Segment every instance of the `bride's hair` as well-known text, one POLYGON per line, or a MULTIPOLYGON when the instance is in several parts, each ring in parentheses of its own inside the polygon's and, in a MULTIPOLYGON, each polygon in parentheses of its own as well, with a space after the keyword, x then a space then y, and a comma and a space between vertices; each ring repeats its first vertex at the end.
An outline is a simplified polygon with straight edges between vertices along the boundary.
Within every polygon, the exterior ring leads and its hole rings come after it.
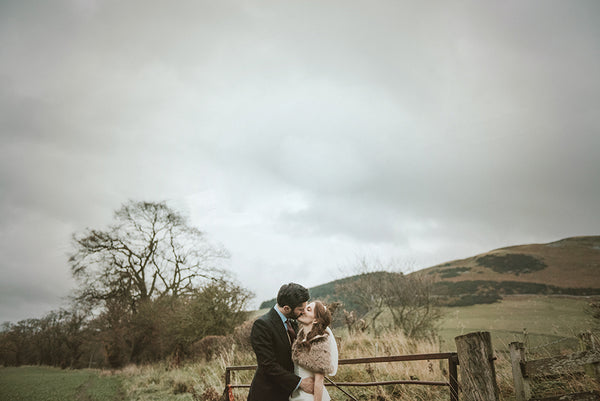
POLYGON ((314 301, 315 305, 314 307, 315 321, 310 332, 306 336, 306 341, 302 344, 310 350, 310 340, 317 336, 323 335, 330 324, 332 319, 331 313, 327 307, 322 302, 317 300, 318 301, 314 301))

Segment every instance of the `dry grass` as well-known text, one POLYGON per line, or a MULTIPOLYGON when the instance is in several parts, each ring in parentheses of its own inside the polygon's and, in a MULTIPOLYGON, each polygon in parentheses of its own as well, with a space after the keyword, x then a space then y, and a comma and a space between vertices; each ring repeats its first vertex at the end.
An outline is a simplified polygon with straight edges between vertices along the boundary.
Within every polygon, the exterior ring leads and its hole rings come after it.
MULTIPOLYGON (((531 384, 532 396, 540 398, 554 396, 570 393, 574 393, 594 390, 600 392, 600 384, 594 378, 594 369, 590 366, 566 374, 562 376, 558 376, 535 378, 531 380, 531 384)), ((557 354, 553 351, 542 348, 532 348, 526 354, 527 360, 543 359, 560 355, 566 355, 578 350, 565 349, 561 352, 557 354)))
MULTIPOLYGON (((224 374, 226 366, 255 365, 255 358, 252 352, 233 348, 210 361, 188 362, 178 368, 170 368, 168 362, 146 366, 129 366, 116 373, 122 376, 127 400, 153 401, 190 400, 216 401, 224 390, 224 374)), ((380 356, 435 353, 449 350, 439 348, 439 341, 411 341, 396 332, 387 331, 376 337, 366 333, 354 333, 350 336, 344 328, 335 332, 339 345, 341 359, 380 356)), ((331 378, 336 382, 366 382, 395 380, 447 381, 447 361, 424 361, 363 364, 359 365, 341 365, 336 376, 331 378)), ((410 384, 372 387, 347 387, 343 388, 360 400, 386 401, 391 400, 424 400, 433 401, 449 399, 449 388, 414 385, 410 384)), ((593 379, 579 375, 570 375, 560 381, 535 382, 533 388, 535 395, 550 395, 562 393, 599 389, 593 379)), ((510 356, 505 352, 506 344, 494 343, 497 359, 495 363, 498 385, 503 401, 514 401, 510 356)), ((250 384, 254 371, 233 372, 232 379, 233 384, 250 384)), ((551 355, 545 348, 537 348, 528 354, 528 359, 535 359, 551 355)), ((337 388, 327 387, 333 399, 347 399, 337 388)), ((246 389, 234 389, 235 399, 244 400, 248 394, 246 389)))
MULTIPOLYGON (((429 360, 423 361, 397 362, 354 365, 341 365, 337 374, 333 379, 338 382, 367 382, 401 380, 438 381, 447 381, 447 361, 429 360)), ((385 331, 379 337, 374 337, 366 333, 354 333, 350 335, 344 331, 340 332, 340 358, 344 359, 377 356, 385 356, 435 353, 440 352, 437 341, 412 341, 397 332, 385 331)), ((445 387, 435 387, 416 385, 388 385, 373 387, 354 387, 347 389, 359 399, 380 401, 401 399, 420 400, 449 400, 449 389, 445 387)), ((340 394, 338 389, 330 389, 331 395, 340 394)))
MULTIPOLYGON (((178 368, 170 368, 168 362, 143 366, 129 366, 115 373, 122 377, 127 399, 144 401, 163 400, 204 400, 211 401, 223 392, 225 366, 255 365, 255 355, 250 351, 237 352, 234 348, 209 361, 189 362, 178 368)), ((404 380, 445 381, 446 363, 437 361, 418 361, 353 365, 342 365, 333 380, 337 382, 366 382, 392 380, 404 380)), ((364 333, 355 333, 350 336, 344 329, 336 333, 340 344, 340 358, 344 359, 371 356, 382 356, 439 352, 437 343, 428 341, 409 341, 404 337, 392 332, 386 332, 376 338, 364 333)), ((398 385, 381 387, 361 387, 345 388, 352 394, 362 400, 376 400, 380 401, 401 399, 422 400, 447 400, 449 389, 445 387, 427 387, 412 385, 398 385)), ((252 379, 253 371, 238 371, 231 376, 234 384, 248 384, 252 379)), ((235 389, 235 399, 246 399, 247 389, 235 389)), ((338 389, 329 386, 329 391, 335 399, 340 399, 342 395, 338 389)))
POLYGON ((168 362, 140 366, 130 365, 114 373, 123 377, 124 388, 127 400, 146 401, 197 400, 216 401, 224 390, 224 374, 226 366, 255 363, 254 355, 247 352, 239 352, 233 347, 226 352, 222 353, 216 358, 210 361, 190 361, 179 367, 174 367, 168 362))

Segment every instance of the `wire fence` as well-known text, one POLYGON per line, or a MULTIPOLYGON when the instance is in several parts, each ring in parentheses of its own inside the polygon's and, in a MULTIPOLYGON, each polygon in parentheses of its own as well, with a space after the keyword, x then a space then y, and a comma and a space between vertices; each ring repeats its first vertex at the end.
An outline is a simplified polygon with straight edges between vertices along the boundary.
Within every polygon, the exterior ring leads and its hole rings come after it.
MULTIPOLYGON (((341 388, 344 387, 365 387, 400 384, 405 385, 446 386, 450 388, 450 401, 458 401, 458 375, 457 370, 458 360, 457 353, 451 352, 449 353, 437 353, 423 354, 403 355, 346 359, 342 359, 338 361, 338 365, 372 364, 370 363, 396 362, 424 361, 437 360, 446 360, 448 363, 448 381, 397 380, 365 382, 339 382, 335 383, 329 379, 327 385, 335 386, 352 399, 355 399, 341 388)), ((248 365, 244 366, 226 366, 225 379, 224 399, 230 401, 234 400, 234 389, 239 388, 249 388, 251 384, 233 384, 233 372, 237 371, 252 370, 256 369, 257 365, 248 365)))

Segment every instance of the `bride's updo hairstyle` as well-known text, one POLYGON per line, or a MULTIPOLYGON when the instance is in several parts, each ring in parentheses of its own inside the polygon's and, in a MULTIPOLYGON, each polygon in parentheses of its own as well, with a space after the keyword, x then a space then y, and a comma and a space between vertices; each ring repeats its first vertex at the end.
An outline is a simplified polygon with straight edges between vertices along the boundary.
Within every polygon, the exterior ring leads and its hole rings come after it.
POLYGON ((317 300, 318 301, 314 301, 315 305, 314 307, 315 321, 310 332, 306 336, 306 341, 302 344, 310 350, 310 340, 317 336, 322 336, 325 332, 327 327, 330 325, 332 316, 329 310, 322 302, 317 300))

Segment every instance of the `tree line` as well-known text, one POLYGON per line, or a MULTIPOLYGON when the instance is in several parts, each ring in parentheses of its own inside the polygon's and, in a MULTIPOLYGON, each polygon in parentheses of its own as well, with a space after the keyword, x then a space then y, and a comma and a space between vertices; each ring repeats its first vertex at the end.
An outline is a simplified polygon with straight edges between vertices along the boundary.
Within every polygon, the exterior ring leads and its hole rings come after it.
MULTIPOLYGON (((247 303, 254 294, 235 282, 225 267, 229 254, 225 248, 211 242, 203 232, 189 225, 187 219, 163 203, 129 201, 115 211, 113 224, 104 230, 90 229, 74 234, 68 261, 77 284, 69 308, 51 312, 41 318, 3 324, 0 330, 0 363, 7 365, 40 364, 72 368, 93 367, 119 368, 130 363, 143 363, 169 359, 179 361, 187 357, 210 354, 208 349, 221 341, 215 336, 224 336, 244 347, 247 335, 236 329, 247 320, 247 303)), ((409 338, 432 337, 441 315, 433 289, 434 281, 428 276, 385 271, 385 266, 361 260, 357 267, 361 273, 352 280, 342 280, 332 292, 344 295, 343 299, 332 299, 315 291, 313 298, 327 299, 345 308, 342 320, 337 313, 337 322, 343 321, 349 331, 368 330, 376 335, 383 329, 400 330, 409 338)))
POLYGON ((104 230, 90 229, 74 234, 69 264, 77 285, 69 308, 51 312, 41 318, 23 320, 17 323, 3 323, 0 333, 0 362, 4 365, 41 364, 65 367, 120 367, 130 363, 152 362, 170 357, 182 358, 190 354, 194 344, 206 336, 228 334, 246 318, 246 307, 253 294, 235 282, 223 263, 230 256, 224 247, 209 241, 205 234, 189 224, 186 218, 162 202, 140 202, 130 201, 114 212, 114 223, 104 230))

